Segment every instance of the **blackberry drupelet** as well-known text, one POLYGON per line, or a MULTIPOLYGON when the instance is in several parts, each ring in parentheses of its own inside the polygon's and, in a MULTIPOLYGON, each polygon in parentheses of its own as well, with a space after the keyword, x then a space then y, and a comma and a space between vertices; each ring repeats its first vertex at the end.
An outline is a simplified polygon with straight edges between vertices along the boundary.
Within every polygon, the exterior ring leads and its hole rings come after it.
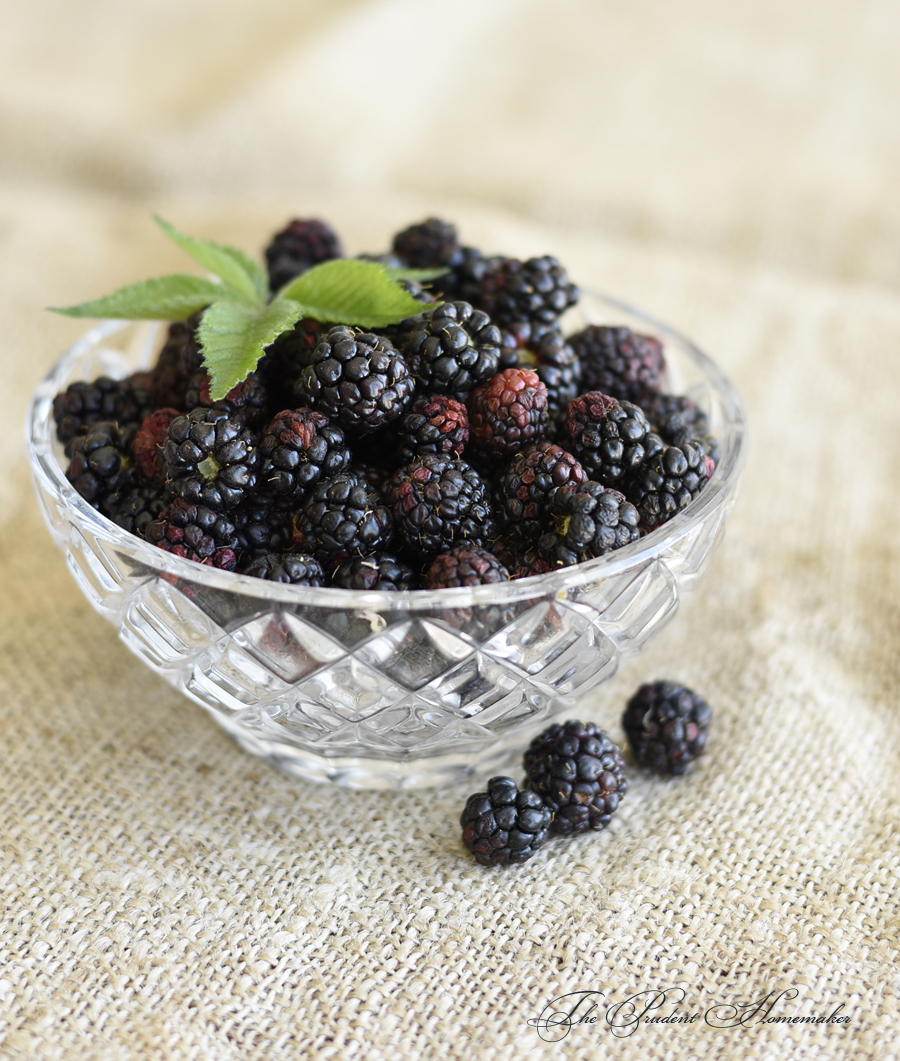
POLYGON ((343 253, 339 239, 329 225, 318 219, 295 219, 275 235, 265 250, 271 290, 276 292, 293 279, 313 266, 332 259, 342 257, 343 253))
MULTIPOLYGON (((705 457, 699 445, 692 441, 679 446, 665 446, 660 443, 649 458, 626 479, 624 493, 638 510, 642 526, 649 530, 669 520, 696 498, 706 484, 711 473, 711 460, 705 457)), ((659 441, 652 434, 649 439, 659 441)))
POLYGON ((256 484, 258 449, 255 435, 220 410, 198 408, 178 417, 171 422, 163 448, 163 458, 167 486, 174 495, 220 512, 232 510, 251 493, 256 484))
POLYGON ((487 315, 464 301, 443 303, 401 323, 398 330, 397 343, 408 363, 419 391, 428 394, 446 394, 463 399, 476 384, 491 377, 498 371, 500 348, 500 332, 487 315))
POLYGON ((485 547, 497 536, 487 484, 471 465, 459 459, 425 456, 416 459, 394 472, 385 488, 385 500, 391 507, 400 539, 413 556, 426 561, 464 541, 485 547))
POLYGON ((445 456, 460 455, 469 441, 468 413, 464 404, 446 395, 433 395, 417 399, 398 422, 396 437, 398 459, 405 464, 418 456, 429 455, 445 456))
POLYGON ((471 439, 473 447, 485 456, 498 457, 512 454, 530 444, 540 441, 549 425, 547 389, 533 370, 524 368, 511 368, 504 370, 476 388, 469 397, 468 403, 471 439))
POLYGON ((690 441, 699 444, 705 456, 711 457, 715 464, 719 461, 718 440, 710 433, 708 417, 689 397, 660 393, 649 399, 642 407, 651 425, 652 430, 660 437, 665 444, 678 446, 690 441))
POLYGON ((577 721, 568 721, 550 727, 532 741, 524 757, 528 788, 537 793, 554 815, 550 829, 556 834, 567 835, 606 828, 627 789, 623 759, 619 748, 604 731, 594 724, 577 721))
POLYGON ((133 462, 129 452, 135 428, 122 428, 116 422, 100 421, 90 426, 85 434, 70 439, 65 446, 65 453, 69 460, 65 474, 79 494, 94 507, 106 515, 111 515, 123 498, 135 484, 133 462))
POLYGON ((433 217, 423 222, 410 226, 397 234, 393 239, 392 252, 408 265, 415 268, 452 267, 461 263, 462 255, 456 227, 452 224, 433 217))
POLYGON ((681 775, 703 751, 707 742, 712 713, 711 707, 701 696, 685 686, 667 681, 658 681, 642 685, 628 702, 622 721, 631 749, 638 763, 664 774, 681 775))
POLYGON ((639 468, 647 456, 650 426, 641 409, 628 401, 620 402, 598 391, 590 391, 573 400, 567 407, 563 443, 581 462, 588 475, 605 485, 617 484, 639 468))
POLYGON ((254 560, 243 569, 244 574, 274 582, 297 585, 319 587, 326 586, 325 574, 321 565, 314 557, 298 552, 285 552, 283 553, 269 553, 254 560))
POLYGON ((76 381, 53 398, 53 412, 59 441, 64 444, 74 437, 85 434, 90 426, 101 421, 116 422, 122 427, 136 427, 156 406, 151 377, 146 373, 136 373, 126 379, 118 381, 104 375, 91 382, 76 381))
POLYGON ((203 313, 196 313, 187 321, 172 323, 169 327, 166 342, 151 373, 157 404, 161 407, 171 407, 182 411, 186 409, 185 395, 190 382, 196 374, 202 370, 202 354, 196 332, 203 313))
POLYGON ((185 396, 185 408, 192 409, 200 407, 217 409, 226 412, 229 417, 238 423, 257 432, 268 418, 268 406, 269 398, 267 389, 256 372, 251 372, 221 399, 213 401, 210 396, 211 377, 204 370, 194 376, 188 386, 185 396))
POLYGON ((347 468, 352 457, 340 425, 331 422, 325 414, 306 408, 283 410, 276 415, 260 439, 258 485, 259 492, 289 502, 299 503, 310 488, 323 478, 330 478, 347 468))
POLYGON ((364 477, 348 470, 328 479, 323 479, 311 489, 301 511, 294 521, 294 542, 298 548, 313 555, 325 565, 332 566, 354 556, 364 556, 387 548, 393 535, 393 522, 390 511, 383 503, 378 493, 371 488, 364 477))
POLYGON ((433 560, 424 577, 424 588, 432 590, 436 589, 493 584, 509 581, 510 575, 509 571, 494 554, 479 546, 463 543, 446 552, 439 555, 433 560))
POLYGON ((338 421, 345 430, 356 435, 366 434, 398 418, 412 399, 414 383, 405 362, 388 338, 338 325, 320 339, 310 360, 295 382, 295 394, 300 404, 306 404, 338 421))
POLYGON ((515 781, 507 777, 492 777, 487 784, 487 791, 470 796, 460 818, 463 843, 481 865, 490 866, 506 863, 521 863, 527 861, 546 840, 552 812, 545 806, 537 793, 527 790, 519 791, 515 781))
POLYGON ((568 341, 581 361, 583 385, 585 389, 599 391, 620 401, 628 401, 642 406, 652 395, 660 392, 665 384, 665 363, 662 344, 654 337, 635 333, 630 328, 591 325, 571 337, 568 341))
POLYGON ((127 531, 141 538, 145 538, 150 523, 157 518, 169 502, 163 487, 156 483, 150 482, 135 486, 116 501, 108 513, 115 523, 127 531))
POLYGON ((480 284, 479 303, 497 324, 503 326, 516 321, 526 321, 550 324, 556 321, 565 310, 576 302, 579 296, 578 288, 569 279, 567 272, 553 256, 543 256, 522 262, 512 258, 497 259, 485 272, 480 284))
POLYGON ((191 502, 181 498, 174 498, 146 528, 146 540, 161 549, 183 558, 225 570, 234 570, 237 562, 237 539, 234 524, 227 516, 204 505, 191 502))
POLYGON ((619 491, 587 479, 581 483, 563 486, 553 494, 549 501, 549 513, 553 528, 539 537, 537 553, 546 558, 552 567, 573 565, 622 547, 640 538, 640 518, 637 510, 619 491))
POLYGON ((552 495, 561 485, 582 483, 586 477, 583 467, 573 455, 559 446, 543 440, 516 453, 508 466, 496 479, 493 496, 496 516, 501 531, 510 535, 517 541, 529 542, 551 527, 549 503, 552 495))
POLYGON ((371 590, 400 591, 412 589, 415 582, 415 573, 410 567, 391 554, 382 552, 377 552, 365 557, 354 557, 343 562, 332 576, 331 584, 336 587, 347 589, 367 591, 371 590))

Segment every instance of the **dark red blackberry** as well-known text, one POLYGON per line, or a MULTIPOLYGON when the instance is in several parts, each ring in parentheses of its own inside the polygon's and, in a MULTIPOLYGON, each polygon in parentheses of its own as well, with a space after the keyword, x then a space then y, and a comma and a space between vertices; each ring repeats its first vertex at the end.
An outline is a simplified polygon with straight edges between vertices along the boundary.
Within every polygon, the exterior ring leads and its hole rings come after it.
POLYGON ((564 421, 567 404, 582 392, 580 361, 572 348, 565 340, 557 325, 531 325, 527 322, 517 322, 502 329, 501 368, 514 367, 532 368, 548 389, 548 409, 553 430, 564 421))
POLYGON ((221 410, 198 408, 171 421, 163 448, 163 458, 167 486, 173 494, 186 500, 222 512, 233 510, 255 488, 258 459, 256 436, 221 410))
POLYGON ((401 323, 397 343, 408 363, 419 391, 428 394, 441 393, 463 399, 476 384, 493 376, 498 369, 500 335, 499 330, 485 313, 474 309, 469 303, 459 301, 443 303, 401 323))
POLYGON ((345 470, 330 479, 323 479, 309 491, 301 511, 294 520, 294 542, 298 548, 313 555, 325 565, 332 566, 354 556, 365 556, 387 548, 393 535, 393 523, 390 510, 383 504, 379 494, 370 487, 364 477, 345 470))
POLYGON ((531 541, 551 526, 549 503, 552 495, 558 488, 567 484, 580 484, 586 477, 583 468, 574 456, 558 445, 543 441, 522 450, 515 454, 506 469, 499 474, 495 482, 493 495, 497 520, 502 532, 513 535, 517 541, 531 541))
POLYGON ((343 253, 339 239, 329 225, 318 219, 295 219, 273 237, 265 252, 270 281, 270 288, 274 292, 279 290, 293 279, 315 265, 331 259, 342 257, 343 253))
POLYGON ((403 591, 413 588, 415 581, 415 574, 412 569, 394 556, 383 552, 377 552, 368 556, 351 558, 343 562, 331 577, 331 584, 336 587, 355 590, 403 591))
POLYGON ((260 492, 281 499, 299 504, 311 486, 324 478, 330 478, 347 468, 352 457, 341 428, 322 413, 306 408, 280 411, 267 427, 259 442, 259 466, 258 483, 260 492))
POLYGON ((123 427, 136 427, 156 406, 151 377, 146 373, 136 373, 126 379, 118 381, 104 375, 91 382, 78 381, 71 384, 53 399, 53 412, 59 441, 65 444, 74 437, 85 434, 90 426, 101 421, 116 422, 123 427))
POLYGON ((606 828, 627 788, 621 751, 612 741, 608 734, 593 723, 568 721, 550 727, 532 741, 524 757, 528 788, 538 794, 554 815, 550 830, 556 834, 567 835, 606 828))
POLYGON ((185 395, 190 382, 196 374, 202 370, 202 354, 197 336, 197 330, 202 314, 198 313, 185 322, 174 322, 169 326, 167 338, 151 374, 158 406, 175 408, 182 412, 186 409, 185 395))
POLYGON ((242 569, 251 562, 270 553, 281 553, 290 549, 293 541, 293 524, 294 510, 289 504, 258 493, 252 493, 229 514, 235 526, 239 553, 239 565, 242 569))
POLYGON ((129 451, 135 428, 123 428, 115 422, 100 421, 90 426, 85 434, 70 439, 65 446, 65 453, 69 460, 65 475, 81 496, 104 514, 110 515, 135 484, 135 475, 129 451))
POLYGON ((392 509, 399 537, 411 554, 423 560, 428 560, 462 542, 488 546, 496 534, 487 485, 475 469, 463 460, 433 456, 417 458, 394 473, 385 488, 385 499, 392 509))
POLYGON ((486 866, 527 861, 546 840, 552 812, 546 807, 537 793, 527 790, 519 791, 514 780, 507 777, 493 777, 488 781, 487 792, 474 794, 468 800, 460 818, 463 842, 479 863, 486 866))
POLYGON ((628 703, 622 721, 631 749, 638 763, 664 774, 681 775, 703 751, 707 742, 712 713, 711 707, 701 696, 685 686, 667 681, 655 681, 641 686, 628 703))
POLYGON ((203 505, 193 503, 181 498, 174 498, 146 528, 146 540, 163 550, 186 559, 226 570, 234 570, 237 562, 237 539, 234 525, 228 517, 203 505))
POLYGON ((535 575, 545 574, 554 568, 552 564, 538 551, 537 545, 530 543, 517 541, 513 538, 497 543, 496 548, 498 557, 510 573, 510 578, 514 580, 535 575))
POLYGON ((393 241, 393 252, 409 266, 417 268, 452 267, 460 263, 462 256, 455 225, 433 217, 424 222, 410 226, 397 234, 393 241))
POLYGON ((135 466, 140 476, 149 481, 163 486, 165 480, 165 470, 162 457, 162 448, 168 436, 168 429, 172 421, 181 414, 173 408, 162 408, 150 413, 141 423, 134 436, 133 447, 135 466))
MULTIPOLYGON (((695 442, 687 442, 680 446, 660 446, 625 482, 624 490, 628 498, 637 508, 642 526, 649 530, 669 520, 696 498, 706 484, 711 473, 711 462, 695 442)), ((650 435, 651 441, 657 437, 650 435)))
POLYGON ((500 259, 487 269, 480 283, 479 303, 495 322, 501 326, 518 321, 538 322, 548 324, 555 322, 565 310, 576 302, 579 296, 578 288, 569 279, 567 272, 553 256, 530 258, 524 262, 511 258, 500 259))
POLYGON ((201 371, 194 376, 188 386, 185 396, 185 408, 192 409, 200 407, 216 409, 224 412, 236 422, 257 432, 268 418, 268 391, 257 373, 251 372, 221 399, 213 401, 210 397, 211 378, 208 373, 201 371))
POLYGON ((627 401, 621 403, 598 391, 589 391, 570 402, 567 410, 563 443, 578 457, 588 475, 606 485, 614 485, 639 468, 648 453, 649 424, 640 408, 627 401))
POLYGON ((151 482, 135 486, 116 501, 109 511, 110 518, 125 530, 141 538, 145 538, 150 523, 158 517, 169 501, 162 486, 151 482))
POLYGON ((433 395, 416 399, 399 421, 397 429, 397 457, 404 464, 419 456, 426 455, 449 456, 461 454, 468 442, 469 434, 468 414, 464 404, 446 395, 433 395))
POLYGON ((560 487, 549 499, 549 514, 553 528, 539 537, 537 550, 553 567, 573 565, 607 553, 637 540, 640 536, 638 511, 619 491, 590 480, 585 480, 579 484, 560 487))
POLYGON ((507 582, 510 577, 509 571, 494 554, 479 546, 463 543, 446 552, 439 555, 433 560, 424 577, 423 587, 430 590, 455 587, 474 586, 507 582))
POLYGON ((699 445, 705 456, 711 457, 716 464, 719 458, 718 441, 710 432, 708 416, 688 397, 661 393, 651 397, 642 407, 644 412, 651 424, 652 430, 668 445, 682 445, 686 442, 692 441, 699 445))
POLYGON ((494 456, 511 455, 525 446, 540 441, 549 427, 547 389, 533 370, 523 368, 507 369, 475 388, 468 401, 471 440, 473 446, 484 454, 494 456))
POLYGON ((243 569, 242 573, 274 582, 305 586, 322 587, 326 585, 325 574, 321 565, 314 557, 298 552, 268 553, 254 560, 243 569))
POLYGON ((414 384, 405 362, 388 338, 338 325, 321 338, 309 362, 295 381, 295 393, 300 404, 307 404, 339 422, 347 431, 357 435, 366 434, 400 417, 413 396, 414 384))
POLYGON ((599 391, 620 401, 628 401, 643 406, 650 396, 660 392, 665 384, 665 363, 662 344, 654 337, 635 333, 630 328, 592 325, 569 337, 568 341, 581 361, 583 385, 586 389, 599 391))

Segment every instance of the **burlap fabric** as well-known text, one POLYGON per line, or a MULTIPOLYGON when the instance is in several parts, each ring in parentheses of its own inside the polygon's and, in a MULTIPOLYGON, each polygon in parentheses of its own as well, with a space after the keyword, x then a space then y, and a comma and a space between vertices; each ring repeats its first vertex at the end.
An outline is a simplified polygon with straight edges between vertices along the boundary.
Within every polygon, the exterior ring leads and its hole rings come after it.
POLYGON ((0 600, 2 866, 0 881, 0 1056, 13 1059, 574 1058, 897 1058, 900 991, 897 945, 900 626, 898 407, 900 176, 898 8, 886 0, 759 2, 736 9, 701 0, 670 4, 459 0, 451 7, 407 0, 137 3, 4 0, 0 94, 0 278, 3 292, 0 600), (579 281, 647 307, 700 340, 734 378, 749 406, 753 449, 737 511, 707 576, 668 629, 582 707, 618 735, 623 700, 641 680, 671 675, 702 690, 717 710, 709 755, 689 777, 669 784, 634 772, 627 800, 605 834, 547 845, 526 867, 488 872, 472 862, 459 841, 457 818, 468 787, 399 795, 347 792, 298 782, 238 751, 205 714, 148 673, 82 598, 41 523, 31 491, 21 427, 31 389, 80 328, 41 309, 99 294, 126 280, 184 267, 148 219, 156 209, 188 231, 255 249, 290 215, 324 213, 354 250, 379 249, 397 226, 436 211, 459 222, 467 242, 519 254, 556 252, 579 281), (670 992, 656 1015, 698 1019, 611 1029, 607 1007, 649 990, 670 992), (561 1042, 527 1024, 560 995, 592 991, 561 1042), (748 1004, 789 989, 767 1016, 850 1017, 847 1023, 766 1023, 752 1006, 734 1028, 716 1006, 748 1004))

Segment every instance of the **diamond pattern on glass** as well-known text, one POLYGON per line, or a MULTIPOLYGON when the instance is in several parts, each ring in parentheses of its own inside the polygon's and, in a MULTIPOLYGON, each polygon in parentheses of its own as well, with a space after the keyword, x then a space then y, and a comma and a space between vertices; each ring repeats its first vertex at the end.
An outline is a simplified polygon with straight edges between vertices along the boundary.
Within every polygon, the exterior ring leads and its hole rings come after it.
POLYGON ((317 671, 294 687, 300 710, 306 710, 306 702, 322 705, 335 714, 348 721, 361 720, 382 711, 396 703, 407 695, 407 691, 385 676, 379 674, 363 662, 352 656, 347 656, 317 671))
POLYGON ((389 627, 384 634, 369 640, 356 651, 356 656, 411 691, 418 690, 460 660, 473 655, 473 645, 437 622, 416 619, 389 627))
POLYGON ((590 602, 601 612, 600 624, 622 653, 633 653, 640 649, 649 637, 673 617, 678 603, 678 592, 674 577, 664 562, 653 559, 625 584, 621 580, 616 583, 617 596, 611 601, 602 600, 590 602))
POLYGON ((320 631, 299 619, 289 612, 275 612, 261 616, 233 632, 234 639, 277 676, 289 682, 294 682, 344 655, 344 650, 320 631))

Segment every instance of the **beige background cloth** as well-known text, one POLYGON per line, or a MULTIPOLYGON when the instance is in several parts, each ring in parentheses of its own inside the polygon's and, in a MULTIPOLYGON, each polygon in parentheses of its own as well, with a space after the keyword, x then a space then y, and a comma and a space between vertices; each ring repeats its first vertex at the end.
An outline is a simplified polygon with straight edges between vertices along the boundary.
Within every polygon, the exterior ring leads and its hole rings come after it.
POLYGON ((897 1058, 900 1027, 898 900, 900 604, 898 415, 900 331, 900 8, 889 0, 763 0, 732 6, 705 0, 458 0, 452 5, 410 0, 163 0, 125 4, 114 0, 3 0, 0 51, 0 263, 5 436, 0 471, 0 1057, 13 1059, 552 1058, 897 1058), (524 867, 486 872, 460 843, 457 816, 472 785, 393 796, 305 785, 240 752, 203 712, 150 674, 85 603, 41 522, 30 486, 22 427, 30 391, 82 326, 43 312, 185 264, 149 221, 155 209, 189 232, 258 250, 290 216, 324 215, 353 251, 382 249, 395 229, 436 212, 458 222, 466 242, 518 255, 557 253, 578 281, 646 307, 699 340, 735 380, 749 407, 753 446, 741 496, 723 545, 699 588, 666 631, 580 709, 619 736, 622 704, 640 681, 672 676, 703 691, 717 710, 709 755, 682 781, 657 781, 635 771, 622 808, 606 833, 547 845, 524 867), (601 1018, 607 1003, 679 985, 694 1024, 646 1025, 618 1040, 601 1018), (760 1024, 715 1030, 701 1018, 712 1005, 748 1003, 792 987, 772 1015, 826 1016, 842 1003, 847 1025, 760 1024), (577 1025, 562 1043, 545 1043, 527 1023, 558 995, 602 991, 599 1023, 577 1025))

